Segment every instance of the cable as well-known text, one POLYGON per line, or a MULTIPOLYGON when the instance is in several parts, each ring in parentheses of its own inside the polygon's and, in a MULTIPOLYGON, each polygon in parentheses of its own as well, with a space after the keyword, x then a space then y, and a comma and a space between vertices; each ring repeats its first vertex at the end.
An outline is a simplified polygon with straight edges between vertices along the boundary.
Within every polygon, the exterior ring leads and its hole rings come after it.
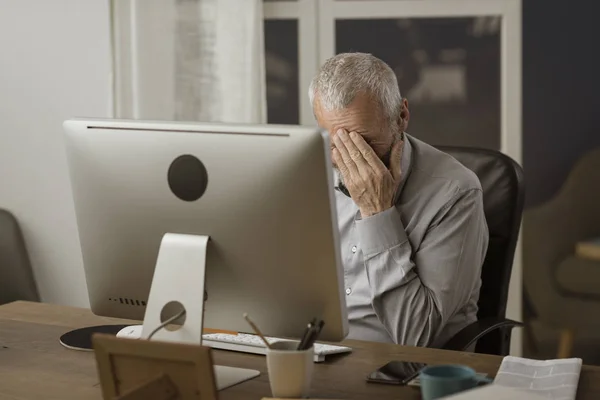
POLYGON ((166 320, 160 325, 151 332, 147 339, 148 340, 149 340, 159 331, 169 324, 176 320, 185 315, 186 311, 184 309, 174 316, 166 320))

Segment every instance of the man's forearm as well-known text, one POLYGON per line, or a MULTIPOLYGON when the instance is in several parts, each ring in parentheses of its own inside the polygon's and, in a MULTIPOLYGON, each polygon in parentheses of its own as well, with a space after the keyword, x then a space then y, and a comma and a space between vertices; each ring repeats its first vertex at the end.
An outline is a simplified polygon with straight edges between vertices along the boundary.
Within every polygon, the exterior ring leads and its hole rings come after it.
POLYGON ((398 246, 373 256, 365 260, 365 266, 371 290, 371 300, 373 308, 379 320, 384 326, 395 343, 407 345, 426 346, 430 344, 440 332, 445 322, 442 317, 436 305, 434 293, 423 284, 415 271, 415 265, 404 255, 411 255, 410 243, 408 241, 398 246))
POLYGON ((409 257, 413 252, 405 232, 398 210, 394 207, 380 214, 358 221, 357 225, 371 291, 371 302, 377 316, 395 343, 410 345, 425 346, 430 343, 441 328, 442 320, 436 307, 433 295, 422 283, 414 270, 415 266, 409 257))
POLYGON ((487 247, 488 235, 484 216, 481 190, 468 190, 455 195, 440 212, 440 219, 433 222, 417 249, 412 248, 404 229, 399 212, 395 207, 372 217, 356 222, 360 238, 371 295, 371 302, 377 316, 395 342, 413 345, 428 345, 435 340, 451 317, 467 304, 480 281, 481 268, 487 247))

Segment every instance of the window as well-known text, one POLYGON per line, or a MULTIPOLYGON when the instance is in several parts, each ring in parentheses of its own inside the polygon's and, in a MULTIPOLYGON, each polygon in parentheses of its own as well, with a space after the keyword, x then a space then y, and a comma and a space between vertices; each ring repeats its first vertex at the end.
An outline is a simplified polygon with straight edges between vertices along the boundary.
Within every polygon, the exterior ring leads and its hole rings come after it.
POLYGON ((471 17, 467 18, 398 18, 376 19, 340 19, 335 21, 335 53, 357 51, 371 53, 389 64, 396 73, 401 93, 409 102, 411 113, 410 132, 427 143, 438 145, 456 145, 500 149, 500 42, 498 18, 492 18, 489 24, 480 24, 482 18, 471 17))
MULTIPOLYGON (((501 150, 519 162, 521 158, 521 0, 263 0, 268 122, 276 123, 315 125, 314 118, 307 94, 308 85, 321 63, 338 52, 353 51, 370 52, 388 62, 396 72, 402 93, 409 101, 412 116, 408 132, 432 144, 482 147, 501 150)), ((186 32, 178 32, 182 19, 187 21, 188 14, 197 19, 200 3, 191 0, 153 1, 113 0, 115 43, 115 67, 117 78, 115 89, 116 115, 137 118, 141 115, 167 120, 178 113, 186 117, 199 111, 180 93, 205 96, 204 104, 212 104, 211 89, 218 93, 224 91, 211 85, 211 73, 190 67, 190 74, 203 75, 190 84, 174 80, 173 68, 184 68, 173 62, 178 51, 201 60, 196 44, 182 49, 186 41, 193 38, 193 25, 186 32), (180 3, 191 8, 190 12, 175 7, 180 3), (174 31, 182 38, 172 40, 174 31)), ((507 317, 519 319, 521 303, 521 267, 519 255, 514 262, 507 317)), ((519 353, 519 332, 515 332, 515 350, 519 353)), ((207 9, 217 3, 203 3, 207 9)), ((180 73, 176 79, 188 77, 180 73)), ((207 39, 195 37, 196 42, 207 39)))
POLYGON ((300 124, 299 105, 299 74, 298 41, 298 21, 293 19, 284 19, 280 20, 264 20, 266 84, 267 96, 267 123, 284 124, 300 124))

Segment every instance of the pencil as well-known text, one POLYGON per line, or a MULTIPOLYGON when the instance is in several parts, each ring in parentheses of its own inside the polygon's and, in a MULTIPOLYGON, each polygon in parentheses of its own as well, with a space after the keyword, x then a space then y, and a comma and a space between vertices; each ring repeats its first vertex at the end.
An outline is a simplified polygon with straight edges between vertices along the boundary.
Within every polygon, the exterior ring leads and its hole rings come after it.
POLYGON ((260 330, 254 323, 250 318, 247 313, 244 313, 243 316, 254 331, 262 340, 267 348, 271 349, 269 342, 266 339, 260 330))

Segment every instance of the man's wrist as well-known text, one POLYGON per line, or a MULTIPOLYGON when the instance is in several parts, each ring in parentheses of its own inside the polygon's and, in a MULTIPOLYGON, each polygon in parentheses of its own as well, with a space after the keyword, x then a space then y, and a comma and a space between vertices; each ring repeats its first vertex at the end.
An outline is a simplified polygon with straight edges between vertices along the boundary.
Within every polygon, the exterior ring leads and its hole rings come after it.
POLYGON ((356 226, 360 244, 365 257, 371 256, 386 251, 407 241, 408 239, 401 220, 399 210, 394 206, 389 209, 374 215, 356 220, 356 226))
POLYGON ((378 214, 384 211, 384 210, 377 211, 373 210, 365 210, 361 209, 360 212, 361 218, 367 218, 378 214))
POLYGON ((371 210, 361 208, 360 211, 361 218, 367 218, 372 216, 378 213, 371 210))
POLYGON ((370 208, 359 208, 360 213, 362 218, 367 218, 386 211, 393 207, 393 205, 391 205, 386 207, 370 208))

